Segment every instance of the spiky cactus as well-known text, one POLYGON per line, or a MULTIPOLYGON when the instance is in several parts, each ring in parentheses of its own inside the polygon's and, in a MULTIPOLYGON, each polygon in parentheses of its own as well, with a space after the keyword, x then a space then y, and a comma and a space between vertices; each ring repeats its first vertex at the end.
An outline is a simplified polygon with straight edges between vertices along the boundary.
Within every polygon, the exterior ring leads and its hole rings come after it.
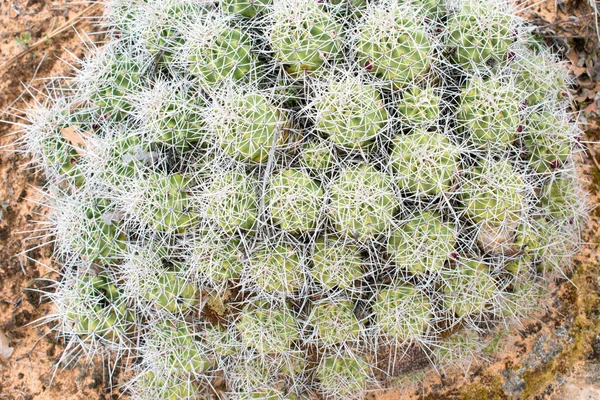
POLYGON ((571 153, 571 144, 574 139, 571 132, 568 122, 559 116, 546 111, 542 111, 528 116, 525 126, 524 143, 527 152, 531 167, 538 173, 545 173, 550 172, 560 167, 568 158, 571 153))
POLYGON ((288 169, 272 175, 269 180, 269 187, 266 193, 269 212, 274 222, 284 230, 292 234, 305 232, 318 228, 318 223, 323 206, 324 194, 323 189, 307 174, 298 170, 288 169))
POLYGON ((509 225, 517 223, 523 216, 526 206, 524 194, 525 184, 520 174, 516 172, 509 161, 496 161, 492 159, 484 159, 480 165, 468 172, 468 177, 464 181, 460 190, 466 213, 470 219, 477 223, 484 222, 494 225, 509 225))
POLYGON ((472 318, 476 319, 487 310, 492 311, 498 292, 498 288, 493 278, 488 271, 488 266, 482 262, 475 259, 467 259, 453 270, 448 270, 444 272, 442 285, 443 303, 447 311, 462 319, 468 318, 472 318))
POLYGON ((494 77, 483 79, 475 77, 462 89, 458 111, 457 120, 461 129, 468 135, 468 139, 473 146, 477 148, 489 146, 492 148, 505 147, 513 142, 522 129, 520 118, 521 107, 519 90, 509 81, 504 82, 499 78, 494 77))
POLYGON ((288 140, 292 135, 287 132, 287 123, 284 113, 265 95, 258 92, 251 92, 241 95, 234 95, 230 98, 216 100, 210 112, 209 131, 214 137, 217 143, 229 154, 233 157, 245 162, 263 163, 267 161, 276 147, 285 145, 288 140))
POLYGON ((257 301, 254 303, 249 303, 244 309, 239 320, 236 324, 236 328, 240 335, 243 344, 262 354, 282 353, 290 350, 294 342, 298 339, 299 333, 296 319, 292 311, 286 304, 282 304, 275 308, 267 301, 257 301))
POLYGON ((329 398, 358 398, 362 393, 370 377, 369 367, 367 362, 361 356, 353 354, 345 354, 332 356, 324 357, 317 368, 316 377, 319 383, 320 390, 329 398))
POLYGON ((337 231, 349 237, 362 241, 372 239, 378 235, 386 232, 390 229, 392 220, 399 206, 399 202, 394 191, 391 179, 384 173, 369 165, 351 166, 341 171, 339 175, 329 188, 330 198, 329 211, 337 231))
POLYGON ((443 103, 439 93, 435 88, 426 88, 414 87, 406 90, 402 93, 402 98, 397 103, 397 107, 400 117, 400 122, 404 125, 413 128, 421 127, 426 128, 437 125, 443 103))
POLYGON ((328 298, 316 303, 308 318, 308 322, 314 329, 316 338, 326 346, 330 346, 342 343, 347 343, 358 342, 363 329, 358 319, 354 313, 354 306, 353 302, 347 299, 328 298))
POLYGON ((314 118, 316 129, 331 140, 337 146, 348 149, 359 149, 374 141, 382 132, 386 126, 388 117, 381 95, 378 90, 362 83, 360 79, 352 78, 347 78, 340 82, 332 82, 322 94, 318 95, 315 105, 316 114, 314 118))
POLYGON ((432 323, 434 315, 433 307, 431 302, 421 289, 408 285, 393 285, 395 286, 385 287, 378 292, 373 306, 373 310, 377 324, 377 328, 384 335, 396 341, 402 342, 418 340, 424 336, 432 323))
POLYGON ((413 8, 396 2, 386 1, 372 6, 357 27, 356 46, 359 64, 396 88, 403 87, 425 77, 431 66, 435 45, 426 27, 413 8))
POLYGON ((325 11, 315 2, 308 0, 285 0, 276 2, 271 16, 273 23, 269 30, 269 41, 273 50, 273 55, 291 75, 299 75, 305 72, 312 72, 320 68, 325 61, 335 59, 341 51, 342 43, 342 26, 338 24, 334 17, 325 11))
POLYGON ((257 218, 259 202, 256 192, 258 187, 258 183, 254 177, 238 171, 225 171, 223 172, 218 172, 214 175, 206 195, 206 202, 207 204, 206 213, 209 218, 213 220, 225 231, 231 233, 241 229, 246 230, 252 229, 257 218))
POLYGON ((199 20, 187 26, 188 30, 182 34, 187 38, 183 48, 187 58, 186 62, 188 71, 196 76, 203 87, 209 89, 229 81, 239 81, 248 79, 257 72, 258 62, 256 55, 252 51, 252 41, 247 31, 238 27, 232 27, 219 13, 211 12, 200 16, 199 20))
POLYGON ((311 274, 316 281, 326 289, 329 290, 337 288, 342 289, 351 289, 355 283, 364 275, 359 247, 351 242, 326 236, 316 241, 313 249, 311 274))
POLYGON ((246 272, 248 279, 256 285, 261 290, 267 293, 292 295, 303 288, 306 280, 306 273, 304 265, 304 255, 301 253, 302 249, 293 243, 288 243, 283 242, 272 244, 264 244, 250 255, 246 272))
POLYGON ((123 365, 125 394, 135 400, 206 398, 217 394, 234 399, 362 398, 372 389, 409 374, 421 365, 405 357, 419 351, 436 366, 469 365, 478 354, 493 350, 499 334, 533 310, 553 280, 566 275, 588 210, 574 163, 580 133, 569 110, 568 73, 532 36, 506 0, 330 0, 222 0, 109 0, 103 27, 108 42, 85 59, 72 78, 49 82, 47 96, 31 111, 21 142, 48 179, 44 189, 49 219, 47 237, 56 237, 54 258, 62 275, 50 296, 57 308, 48 319, 68 343, 65 357, 101 354, 107 362, 123 365))
POLYGON ((393 231, 390 236, 387 251, 398 267, 405 269, 414 274, 418 274, 426 272, 438 272, 445 269, 445 262, 449 260, 454 252, 457 234, 457 230, 453 223, 443 221, 439 214, 431 211, 425 211, 409 216, 405 223, 393 231))
POLYGON ((459 66, 468 70, 483 69, 492 62, 500 62, 504 61, 511 45, 515 39, 514 31, 519 25, 518 21, 512 14, 507 2, 482 2, 475 0, 461 0, 457 10, 449 16, 446 37, 446 42, 451 54, 451 60, 459 66))
POLYGON ((447 137, 439 133, 433 133, 418 129, 407 135, 399 135, 393 139, 390 159, 397 183, 401 189, 421 195, 438 195, 449 192, 459 171, 459 150, 447 137))

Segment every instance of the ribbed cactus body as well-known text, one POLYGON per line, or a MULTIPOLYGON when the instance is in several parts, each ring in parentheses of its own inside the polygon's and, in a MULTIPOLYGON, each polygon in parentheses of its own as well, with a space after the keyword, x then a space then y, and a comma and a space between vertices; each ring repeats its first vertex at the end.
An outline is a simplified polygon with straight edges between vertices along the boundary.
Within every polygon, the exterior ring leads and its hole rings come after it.
POLYGON ((190 73, 196 76, 203 87, 209 89, 224 82, 246 80, 250 78, 258 66, 258 61, 252 50, 252 41, 247 32, 230 26, 218 20, 214 19, 205 22, 201 20, 197 24, 203 27, 198 32, 192 31, 186 43, 187 53, 187 67, 190 73))
POLYGON ((400 134, 393 139, 390 159, 395 179, 401 189, 420 195, 438 195, 449 192, 451 190, 459 170, 459 150, 448 138, 441 134, 429 132, 420 129, 406 135, 400 134))
POLYGON ((568 122, 559 118, 554 114, 547 112, 542 112, 529 115, 525 124, 524 145, 527 152, 531 167, 538 173, 547 173, 557 169, 566 161, 571 153, 571 146, 572 138, 568 122))
POLYGON ((329 189, 330 196, 329 211, 337 231, 346 236, 362 241, 372 239, 390 229, 392 220, 400 204, 394 192, 393 185, 389 176, 371 166, 364 165, 349 167, 342 171, 335 181, 331 185, 329 189))
POLYGON ((258 187, 258 182, 252 175, 248 175, 242 172, 234 171, 216 173, 213 178, 206 195, 207 207, 206 212, 208 217, 214 221, 225 231, 230 233, 234 233, 241 229, 245 230, 249 230, 254 227, 257 216, 259 203, 256 191, 258 187))
POLYGON ((483 68, 490 63, 504 61, 510 47, 514 40, 515 19, 511 14, 511 10, 503 3, 481 2, 477 0, 462 0, 457 11, 449 16, 446 37, 447 45, 451 51, 451 60, 459 66, 467 70, 475 70, 479 68, 483 68))
POLYGON ((72 287, 64 287, 65 302, 63 304, 67 319, 71 323, 74 333, 93 340, 102 339, 115 344, 124 341, 134 327, 135 315, 128 307, 126 299, 109 275, 87 273, 82 275, 72 287))
POLYGON ((211 123, 210 132, 215 138, 218 144, 231 156, 245 162, 266 163, 276 147, 285 145, 291 137, 286 130, 287 122, 280 109, 274 106, 265 95, 258 93, 249 93, 222 104, 216 105, 215 110, 217 116, 211 123))
POLYGON ((303 256, 298 248, 292 245, 280 244, 275 245, 266 245, 260 248, 250 255, 246 272, 250 281, 254 282, 259 289, 267 293, 292 295, 304 286, 306 277, 303 265, 303 256))
POLYGON ((378 292, 373 307, 378 329, 385 335, 400 342, 409 341, 424 335, 431 323, 433 316, 433 307, 430 301, 420 289, 407 285, 395 285, 397 286, 387 287, 378 292))
POLYGON ((392 2, 384 4, 373 6, 358 26, 356 45, 358 60, 361 66, 397 88, 403 87, 424 77, 430 68, 435 46, 429 36, 427 30, 415 13, 413 9, 407 6, 402 6, 392 2))
POLYGON ((332 141, 337 146, 347 149, 360 149, 373 142, 382 132, 387 124, 388 116, 380 93, 373 87, 366 85, 355 79, 349 79, 341 82, 333 82, 318 99, 315 105, 316 113, 315 117, 317 130, 332 141))
POLYGON ((309 324, 312 325, 317 337, 325 346, 329 346, 341 343, 349 343, 356 342, 360 337, 362 330, 361 324, 354 313, 354 305, 349 299, 327 299, 316 303, 314 308, 311 312, 308 319, 309 324))
POLYGON ((437 125, 439 116, 442 104, 442 100, 438 92, 432 88, 423 88, 415 87, 406 90, 402 94, 402 99, 397 102, 397 107, 402 124, 409 127, 416 128, 426 128, 437 125))
POLYGON ((269 36, 269 40, 273 53, 274 58, 280 62, 288 73, 292 75, 299 75, 306 72, 310 73, 318 69, 328 60, 335 59, 341 50, 342 44, 342 26, 336 22, 335 18, 320 7, 317 3, 307 0, 291 0, 278 2, 279 7, 275 8, 272 15, 273 21, 269 36))
POLYGON ((468 172, 468 177, 461 186, 460 193, 465 207, 465 211, 469 218, 475 222, 485 222, 494 225, 517 223, 522 218, 526 205, 524 197, 525 184, 520 174, 516 172, 509 161, 495 161, 491 159, 485 159, 479 166, 468 172))
POLYGON ((149 224, 155 229, 159 231, 172 232, 183 232, 197 221, 197 216, 191 208, 190 199, 186 191, 187 183, 188 179, 180 174, 176 174, 168 175, 160 173, 153 173, 147 177, 146 185, 143 189, 143 198, 139 203, 135 205, 135 211, 141 220, 149 224))
POLYGON ((71 78, 53 80, 20 127, 23 147, 46 174, 43 201, 49 204, 43 236, 55 238, 54 255, 61 277, 48 294, 57 307, 48 319, 67 344, 64 359, 95 355, 123 367, 124 392, 134 400, 219 397, 235 399, 362 399, 373 389, 409 379, 426 358, 435 366, 470 366, 478 354, 496 351, 506 328, 533 310, 554 280, 568 275, 571 258, 577 251, 588 208, 575 170, 580 132, 570 112, 569 74, 516 15, 508 0, 220 0, 108 0, 103 27, 106 43, 83 61, 71 78))
POLYGON ((362 261, 359 248, 353 243, 338 239, 325 237, 315 242, 312 257, 312 263, 311 274, 316 281, 326 289, 329 290, 337 288, 342 289, 351 289, 354 283, 359 280, 363 273, 362 261))
POLYGON ((498 290, 497 286, 494 280, 487 270, 487 266, 479 261, 473 260, 469 260, 459 266, 454 270, 447 270, 443 276, 443 302, 446 309, 460 318, 472 316, 476 316, 484 312, 488 306, 491 306, 496 297, 498 290))
POLYGON ((85 205, 82 214, 83 218, 79 221, 78 228, 81 234, 74 238, 73 247, 81 256, 91 261, 103 263, 107 263, 118 258, 126 248, 127 236, 123 228, 119 217, 114 208, 107 199, 96 199, 85 205))
POLYGON ((221 4, 221 8, 227 12, 230 13, 239 15, 243 17, 250 18, 266 13, 269 9, 272 2, 271 0, 224 0, 221 4))
POLYGON ((409 216, 407 221, 391 233, 388 244, 387 251, 398 267, 405 269, 414 274, 418 274, 426 272, 439 272, 445 268, 445 262, 449 260, 454 252, 457 234, 455 224, 444 222, 438 213, 426 211, 409 216))
POLYGON ((240 334, 243 343, 260 354, 279 353, 285 352, 291 348, 294 342, 298 337, 298 329, 296 320, 291 310, 286 304, 281 304, 278 308, 273 308, 269 302, 259 301, 254 304, 249 304, 242 312, 240 319, 236 324, 236 328, 240 334))
POLYGON ((287 169, 272 175, 269 180, 269 186, 266 193, 268 208, 272 219, 282 229, 290 233, 300 233, 316 229, 322 212, 323 212, 324 192, 320 185, 311 178, 308 174, 299 170, 287 169))
POLYGON ((355 396, 361 393, 369 379, 369 371, 368 364, 362 357, 352 354, 343 354, 339 356, 331 356, 323 359, 317 368, 316 377, 319 382, 320 389, 327 396, 335 398, 342 398, 350 396, 355 396))
POLYGON ((474 147, 479 148, 488 146, 492 149, 505 147, 515 140, 521 127, 520 114, 520 92, 508 82, 503 82, 494 78, 486 79, 474 78, 462 89, 457 117, 458 126, 468 135, 468 139, 474 147))

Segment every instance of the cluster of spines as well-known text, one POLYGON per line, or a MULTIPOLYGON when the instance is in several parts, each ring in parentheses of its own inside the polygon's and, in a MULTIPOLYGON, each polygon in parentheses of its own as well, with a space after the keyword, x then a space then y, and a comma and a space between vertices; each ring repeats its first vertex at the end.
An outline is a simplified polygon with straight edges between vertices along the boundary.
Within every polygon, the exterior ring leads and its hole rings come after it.
POLYGON ((573 168, 578 131, 567 112, 566 78, 551 55, 530 42, 524 26, 503 0, 411 1, 409 5, 390 2, 284 0, 264 1, 231 0, 216 4, 185 0, 121 2, 110 3, 108 21, 112 41, 86 62, 48 110, 36 109, 24 129, 27 148, 45 169, 56 212, 50 217, 66 272, 54 299, 58 306, 59 329, 92 354, 104 348, 119 354, 139 353, 142 361, 129 388, 137 398, 194 398, 222 372, 231 396, 242 398, 291 398, 315 391, 329 398, 356 398, 383 373, 372 361, 380 346, 417 346, 443 364, 480 350, 480 334, 529 312, 546 283, 562 271, 575 248, 585 208, 573 168), (75 127, 85 145, 75 146, 65 131, 75 127), (222 309, 213 308, 210 297, 217 296, 222 309), (69 297, 83 298, 79 303, 64 300, 69 297), (125 304, 134 314, 120 312, 125 304))

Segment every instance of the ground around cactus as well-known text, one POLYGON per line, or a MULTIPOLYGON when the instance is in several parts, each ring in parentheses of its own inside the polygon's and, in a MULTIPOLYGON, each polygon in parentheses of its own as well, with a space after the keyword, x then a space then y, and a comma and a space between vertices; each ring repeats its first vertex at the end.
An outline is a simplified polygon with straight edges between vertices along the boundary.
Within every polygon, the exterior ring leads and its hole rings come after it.
MULTIPOLYGON (((12 122, 18 122, 21 111, 33 98, 42 99, 35 91, 43 86, 43 78, 68 74, 70 61, 85 54, 86 47, 99 36, 88 37, 83 33, 94 31, 93 17, 102 11, 99 5, 61 0, 4 0, 0 6, 0 120, 8 121, 0 125, 0 194, 0 399, 95 399, 124 398, 109 389, 111 382, 101 361, 65 363, 62 357, 65 348, 55 340, 48 327, 35 323, 52 311, 38 291, 48 289, 46 279, 58 276, 52 270, 51 245, 38 247, 49 238, 30 239, 43 234, 43 207, 34 203, 39 196, 35 188, 44 184, 42 176, 27 168, 27 159, 11 151, 16 129, 12 122), (61 361, 60 368, 53 367, 61 361)), ((600 65, 595 13, 586 0, 546 0, 542 1, 517 1, 524 9, 523 15, 538 24, 540 33, 555 47, 571 59, 578 84, 574 89, 586 137, 582 139, 581 176, 590 195, 591 220, 584 234, 585 246, 576 260, 574 272, 553 287, 555 294, 547 304, 540 304, 539 311, 498 345, 499 355, 489 355, 489 360, 452 371, 422 371, 392 383, 400 389, 374 392, 373 399, 388 400, 417 398, 442 399, 600 399, 600 208, 594 208, 600 200, 600 65)), ((406 358, 395 369, 403 372, 407 364, 428 366, 427 362, 415 354, 406 358)), ((112 383, 118 384, 120 377, 117 370, 112 383)))

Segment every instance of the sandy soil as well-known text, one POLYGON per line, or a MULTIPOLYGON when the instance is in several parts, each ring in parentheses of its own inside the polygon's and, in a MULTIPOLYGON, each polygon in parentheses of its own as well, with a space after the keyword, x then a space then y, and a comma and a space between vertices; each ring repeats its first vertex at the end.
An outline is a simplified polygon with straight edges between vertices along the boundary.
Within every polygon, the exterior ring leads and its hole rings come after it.
MULTIPOLYGON (((17 128, 12 123, 21 121, 21 112, 32 99, 33 90, 25 91, 24 87, 43 88, 41 78, 69 74, 68 62, 84 55, 86 46, 98 37, 89 38, 81 32, 94 32, 93 18, 79 20, 78 14, 90 5, 64 0, 3 0, 0 8, 0 121, 0 145, 5 149, 0 154, 0 335, 5 335, 14 351, 7 360, 0 359, 0 399, 96 399, 119 398, 119 393, 109 391, 110 383, 100 360, 62 365, 56 369, 64 350, 47 325, 39 325, 34 322, 52 311, 36 289, 50 290, 46 280, 58 277, 52 271, 51 246, 36 247, 44 240, 31 238, 29 231, 38 229, 36 222, 43 220, 43 208, 28 200, 38 198, 35 188, 43 185, 43 176, 28 168, 26 158, 11 151, 17 128), (60 27, 75 22, 74 26, 49 40, 43 38, 60 27), (38 41, 42 43, 17 60, 10 59, 38 41)), ((400 389, 377 393, 374 397, 383 400, 395 400, 409 398, 446 399, 503 399, 507 398, 600 399, 600 332, 600 300, 600 258, 598 232, 600 228, 600 211, 594 211, 584 238, 587 243, 577 260, 574 274, 556 286, 556 294, 540 312, 526 321, 504 345, 500 356, 490 357, 489 362, 472 365, 466 375, 461 371, 446 371, 441 375, 427 371, 398 383, 400 389)), ((560 1, 532 1, 524 14, 541 25, 541 31, 557 49, 566 53, 575 66, 572 71, 578 78, 578 86, 574 89, 588 137, 582 143, 590 149, 582 154, 581 175, 590 194, 590 209, 597 204, 600 185, 600 119, 597 112, 600 99, 597 95, 600 78, 596 33, 591 23, 591 11, 584 0, 560 1), (591 154, 598 154, 594 163, 591 154)), ((91 9, 91 15, 98 15, 100 8, 91 9)))

